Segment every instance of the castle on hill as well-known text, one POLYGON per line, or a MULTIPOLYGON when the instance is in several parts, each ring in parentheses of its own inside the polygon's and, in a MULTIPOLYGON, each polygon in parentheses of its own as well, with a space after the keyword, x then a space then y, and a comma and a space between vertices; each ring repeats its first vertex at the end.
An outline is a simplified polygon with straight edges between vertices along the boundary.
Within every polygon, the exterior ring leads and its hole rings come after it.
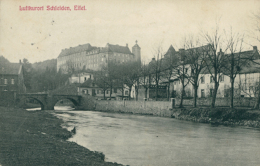
POLYGON ((120 63, 124 62, 135 61, 141 64, 141 49, 137 43, 137 40, 136 43, 132 48, 132 53, 130 50, 127 43, 126 46, 113 45, 108 43, 107 43, 105 47, 100 47, 92 46, 88 43, 83 45, 81 45, 74 47, 70 47, 68 50, 67 48, 62 50, 57 59, 57 71, 61 70, 61 71, 66 73, 67 72, 71 69, 77 70, 88 69, 96 71, 101 70, 102 67, 107 65, 110 61, 112 61, 120 63))

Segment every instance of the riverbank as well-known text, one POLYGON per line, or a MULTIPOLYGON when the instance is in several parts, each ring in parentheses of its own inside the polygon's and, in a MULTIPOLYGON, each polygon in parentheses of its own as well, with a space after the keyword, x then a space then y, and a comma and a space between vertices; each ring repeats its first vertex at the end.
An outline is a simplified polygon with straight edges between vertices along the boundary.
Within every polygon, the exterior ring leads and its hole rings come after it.
POLYGON ((247 126, 249 127, 260 128, 260 111, 258 110, 249 110, 244 108, 234 109, 227 108, 223 108, 219 107, 221 108, 185 108, 173 109, 172 116, 172 117, 177 119, 190 121, 204 123, 209 123, 215 125, 219 125, 238 126, 247 126))
POLYGON ((93 152, 75 143, 67 141, 66 140, 72 136, 72 133, 61 127, 63 121, 45 111, 33 111, 29 112, 23 109, 6 107, 0 107, 0 165, 4 166, 15 165, 27 165, 25 166, 34 165, 82 165, 117 166, 121 164, 106 162, 104 160, 104 154, 97 152, 93 152))
POLYGON ((216 107, 218 108, 203 107, 195 108, 191 107, 181 108, 176 107, 171 109, 171 103, 167 101, 141 101, 143 102, 137 101, 97 101, 96 104, 96 109, 94 110, 105 112, 125 113, 145 115, 151 115, 156 116, 176 118, 177 119, 190 121, 204 123, 208 123, 216 125, 227 125, 234 126, 232 125, 246 126, 260 128, 260 110, 253 110, 245 108, 233 109, 226 107, 216 107))

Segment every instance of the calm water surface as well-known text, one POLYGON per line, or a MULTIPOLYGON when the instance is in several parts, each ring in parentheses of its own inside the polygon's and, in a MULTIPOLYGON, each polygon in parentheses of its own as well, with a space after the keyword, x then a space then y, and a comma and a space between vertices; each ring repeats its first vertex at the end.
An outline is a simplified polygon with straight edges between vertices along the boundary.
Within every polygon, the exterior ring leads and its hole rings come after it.
POLYGON ((106 113, 90 111, 70 111, 66 110, 62 111, 59 107, 60 110, 52 112, 57 116, 65 121, 64 127, 70 130, 75 126, 78 132, 68 141, 73 141, 93 151, 103 152, 106 157, 106 161, 121 163, 121 164, 135 166, 174 166, 183 165, 187 166, 220 165, 230 165, 234 166, 239 165, 243 166, 248 165, 260 165, 260 130, 256 129, 239 127, 212 126, 208 124, 195 123, 186 121, 181 121, 176 119, 157 117, 122 114, 106 113))

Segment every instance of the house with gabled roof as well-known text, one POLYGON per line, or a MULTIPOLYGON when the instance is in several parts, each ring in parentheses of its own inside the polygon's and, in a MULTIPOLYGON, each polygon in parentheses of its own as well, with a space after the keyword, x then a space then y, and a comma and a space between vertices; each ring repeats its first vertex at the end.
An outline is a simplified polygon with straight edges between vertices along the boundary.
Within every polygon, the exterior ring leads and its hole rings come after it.
POLYGON ((5 63, 1 63, 0 66, 0 99, 4 104, 4 100, 7 103, 16 101, 15 100, 17 95, 21 93, 25 93, 26 92, 26 88, 24 83, 23 70, 23 66, 20 60, 20 63, 9 63, 11 62, 5 63))

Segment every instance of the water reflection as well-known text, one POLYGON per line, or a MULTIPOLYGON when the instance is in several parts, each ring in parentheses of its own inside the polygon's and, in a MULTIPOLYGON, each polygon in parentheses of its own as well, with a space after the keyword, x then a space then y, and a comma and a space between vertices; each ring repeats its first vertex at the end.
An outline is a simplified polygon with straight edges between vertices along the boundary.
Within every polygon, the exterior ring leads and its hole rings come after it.
POLYGON ((90 111, 54 111, 55 114, 66 122, 64 126, 70 130, 75 126, 77 129, 77 134, 69 141, 73 141, 94 151, 99 151, 104 153, 107 161, 116 162, 128 165, 143 165, 147 166, 170 165, 201 165, 260 165, 260 135, 259 130, 253 129, 248 129, 240 127, 227 127, 221 126, 215 127, 208 124, 195 123, 168 118, 122 114, 103 113, 90 111))

